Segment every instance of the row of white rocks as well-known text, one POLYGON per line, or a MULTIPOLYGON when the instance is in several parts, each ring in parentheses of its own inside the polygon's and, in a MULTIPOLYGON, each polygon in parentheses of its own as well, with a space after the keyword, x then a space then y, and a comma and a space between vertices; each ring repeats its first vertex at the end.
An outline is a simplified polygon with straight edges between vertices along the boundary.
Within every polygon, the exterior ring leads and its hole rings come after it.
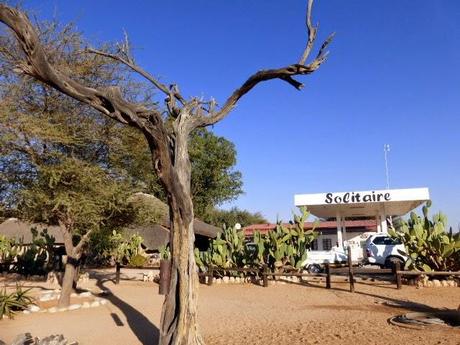
POLYGON ((58 308, 59 307, 54 307, 43 309, 42 309, 35 305, 31 305, 28 309, 23 311, 24 314, 29 314, 39 312, 45 313, 44 312, 52 313, 68 311, 98 307, 102 305, 105 305, 109 302, 106 300, 101 298, 97 298, 92 302, 87 302, 89 301, 84 302, 81 304, 72 304, 68 307, 58 308))
MULTIPOLYGON (((60 289, 56 289, 52 291, 47 291, 43 293, 42 294, 38 299, 40 301, 47 301, 59 299, 61 291, 60 289)), ((71 297, 79 297, 83 298, 95 296, 89 291, 85 291, 87 292, 77 293, 73 293, 72 292, 71 297)))
POLYGON ((159 281, 159 276, 158 274, 154 274, 154 272, 150 271, 147 273, 142 273, 143 277, 143 281, 146 282, 155 282, 159 281))
MULTIPOLYGON (((52 313, 82 309, 86 309, 91 308, 98 307, 102 305, 106 305, 108 302, 107 300, 96 296, 88 291, 79 294, 75 293, 71 293, 71 297, 80 297, 85 298, 90 297, 94 297, 94 301, 86 301, 80 304, 72 304, 67 307, 60 308, 56 307, 46 308, 41 308, 36 305, 30 305, 27 309, 23 311, 24 314, 28 314, 40 312, 43 313, 45 312, 52 313)), ((47 301, 59 299, 61 290, 57 289, 52 291, 43 293, 41 297, 38 298, 39 301, 47 301)))
POLYGON ((408 285, 420 287, 436 288, 445 287, 456 287, 460 286, 458 282, 455 280, 449 279, 451 280, 439 280, 435 279, 431 280, 425 279, 412 279, 408 280, 408 285))
MULTIPOLYGON (((262 280, 258 278, 254 277, 231 277, 225 276, 221 278, 213 278, 213 283, 218 284, 236 284, 257 283, 262 283, 262 280)), ((299 277, 283 277, 278 280, 269 280, 269 284, 280 283, 284 283, 291 282, 298 283, 301 281, 299 277)), ((206 279, 210 279, 207 276, 206 279)))

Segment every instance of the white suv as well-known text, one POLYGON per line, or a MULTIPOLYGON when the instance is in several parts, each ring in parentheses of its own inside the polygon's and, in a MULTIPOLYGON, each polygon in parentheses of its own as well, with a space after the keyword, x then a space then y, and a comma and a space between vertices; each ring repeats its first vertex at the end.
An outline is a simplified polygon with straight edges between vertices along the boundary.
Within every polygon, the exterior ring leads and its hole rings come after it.
POLYGON ((391 238, 387 233, 380 233, 369 236, 365 243, 365 262, 372 265, 378 265, 387 268, 392 268, 399 261, 402 269, 407 259, 404 245, 397 239, 391 238))

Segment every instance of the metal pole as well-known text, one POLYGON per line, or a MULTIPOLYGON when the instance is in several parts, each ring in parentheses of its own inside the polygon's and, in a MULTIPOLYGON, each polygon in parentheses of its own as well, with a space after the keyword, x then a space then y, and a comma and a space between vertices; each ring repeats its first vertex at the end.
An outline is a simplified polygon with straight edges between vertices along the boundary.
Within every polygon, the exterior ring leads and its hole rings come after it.
POLYGON ((390 145, 388 144, 384 144, 384 156, 385 162, 386 180, 386 188, 389 189, 390 187, 389 178, 388 161, 387 153, 390 151, 390 145))

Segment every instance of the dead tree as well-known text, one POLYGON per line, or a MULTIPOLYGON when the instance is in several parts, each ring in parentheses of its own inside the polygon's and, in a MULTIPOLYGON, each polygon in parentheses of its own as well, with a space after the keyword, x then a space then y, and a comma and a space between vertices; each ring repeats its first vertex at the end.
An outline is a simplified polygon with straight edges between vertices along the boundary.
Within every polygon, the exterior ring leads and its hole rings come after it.
POLYGON ((314 59, 308 62, 316 37, 318 27, 311 24, 311 13, 313 0, 309 0, 306 13, 307 41, 305 48, 298 62, 280 68, 261 70, 253 74, 238 88, 232 93, 220 108, 214 100, 204 101, 198 98, 184 99, 176 85, 167 86, 136 64, 130 56, 128 44, 120 45, 117 53, 89 49, 88 53, 98 54, 121 62, 145 78, 166 96, 164 104, 168 115, 167 122, 160 109, 150 108, 124 100, 119 87, 101 88, 90 88, 76 81, 49 63, 36 31, 25 13, 5 5, 0 5, 0 21, 7 25, 14 33, 23 52, 23 59, 16 63, 18 72, 34 78, 63 93, 90 106, 116 121, 136 128, 142 132, 146 139, 150 148, 154 171, 158 176, 167 195, 171 221, 170 243, 172 255, 170 288, 164 303, 161 320, 160 345, 187 345, 204 344, 197 325, 197 298, 198 284, 197 269, 194 258, 194 241, 193 222, 194 214, 190 188, 191 176, 191 167, 188 150, 188 138, 191 132, 198 128, 213 125, 227 116, 242 97, 260 83, 274 79, 279 79, 300 90, 303 85, 293 77, 314 73, 326 59, 328 54, 326 48, 334 36, 330 35, 322 45, 314 59))

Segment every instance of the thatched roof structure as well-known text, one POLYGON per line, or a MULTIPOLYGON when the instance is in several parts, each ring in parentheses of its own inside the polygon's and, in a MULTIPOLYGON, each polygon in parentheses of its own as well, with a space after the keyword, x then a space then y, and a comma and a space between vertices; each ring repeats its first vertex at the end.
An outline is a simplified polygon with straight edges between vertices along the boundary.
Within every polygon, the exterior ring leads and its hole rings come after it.
MULTIPOLYGON (((154 215, 155 220, 151 219, 149 223, 144 225, 134 225, 125 229, 125 234, 138 234, 143 237, 144 243, 148 249, 155 250, 169 242, 169 232, 170 224, 168 206, 154 196, 143 193, 135 193, 131 199, 132 202, 140 203, 146 207, 146 211, 154 215)), ((35 227, 39 232, 46 228, 49 234, 54 236, 56 240, 56 244, 63 244, 63 236, 59 226, 48 226, 41 224, 33 224, 13 218, 11 218, 0 224, 0 235, 4 235, 9 238, 13 238, 18 241, 22 240, 24 244, 30 244, 32 241, 31 227, 35 227)), ((194 223, 194 229, 196 237, 215 238, 220 229, 195 218, 194 223)))
POLYGON ((0 235, 4 235, 8 238, 14 238, 17 242, 21 241, 25 244, 32 244, 32 234, 31 229, 34 228, 39 232, 47 228, 49 234, 55 237, 56 244, 63 244, 63 237, 62 232, 59 226, 47 226, 43 224, 36 224, 23 221, 16 218, 9 218, 0 224, 0 235))
MULTIPOLYGON (((154 225, 135 226, 129 227, 124 230, 126 234, 137 234, 143 237, 144 241, 144 244, 148 249, 155 250, 168 243, 170 234, 169 227, 159 224, 152 224, 154 225)), ((215 238, 220 229, 199 220, 195 218, 194 223, 194 227, 195 235, 204 237, 209 238, 215 238)))
MULTIPOLYGON (((140 225, 135 225, 125 229, 126 233, 131 234, 138 234, 144 238, 144 243, 148 249, 157 249, 163 245, 166 245, 169 241, 169 232, 170 226, 169 213, 169 209, 167 205, 153 195, 142 193, 135 193, 131 199, 133 201, 138 203, 140 202, 146 205, 152 205, 149 207, 155 207, 156 210, 160 210, 160 214, 157 213, 158 217, 156 224, 140 225)), ((208 238, 215 238, 222 229, 206 223, 198 219, 194 219, 194 229, 195 235, 208 238)))

